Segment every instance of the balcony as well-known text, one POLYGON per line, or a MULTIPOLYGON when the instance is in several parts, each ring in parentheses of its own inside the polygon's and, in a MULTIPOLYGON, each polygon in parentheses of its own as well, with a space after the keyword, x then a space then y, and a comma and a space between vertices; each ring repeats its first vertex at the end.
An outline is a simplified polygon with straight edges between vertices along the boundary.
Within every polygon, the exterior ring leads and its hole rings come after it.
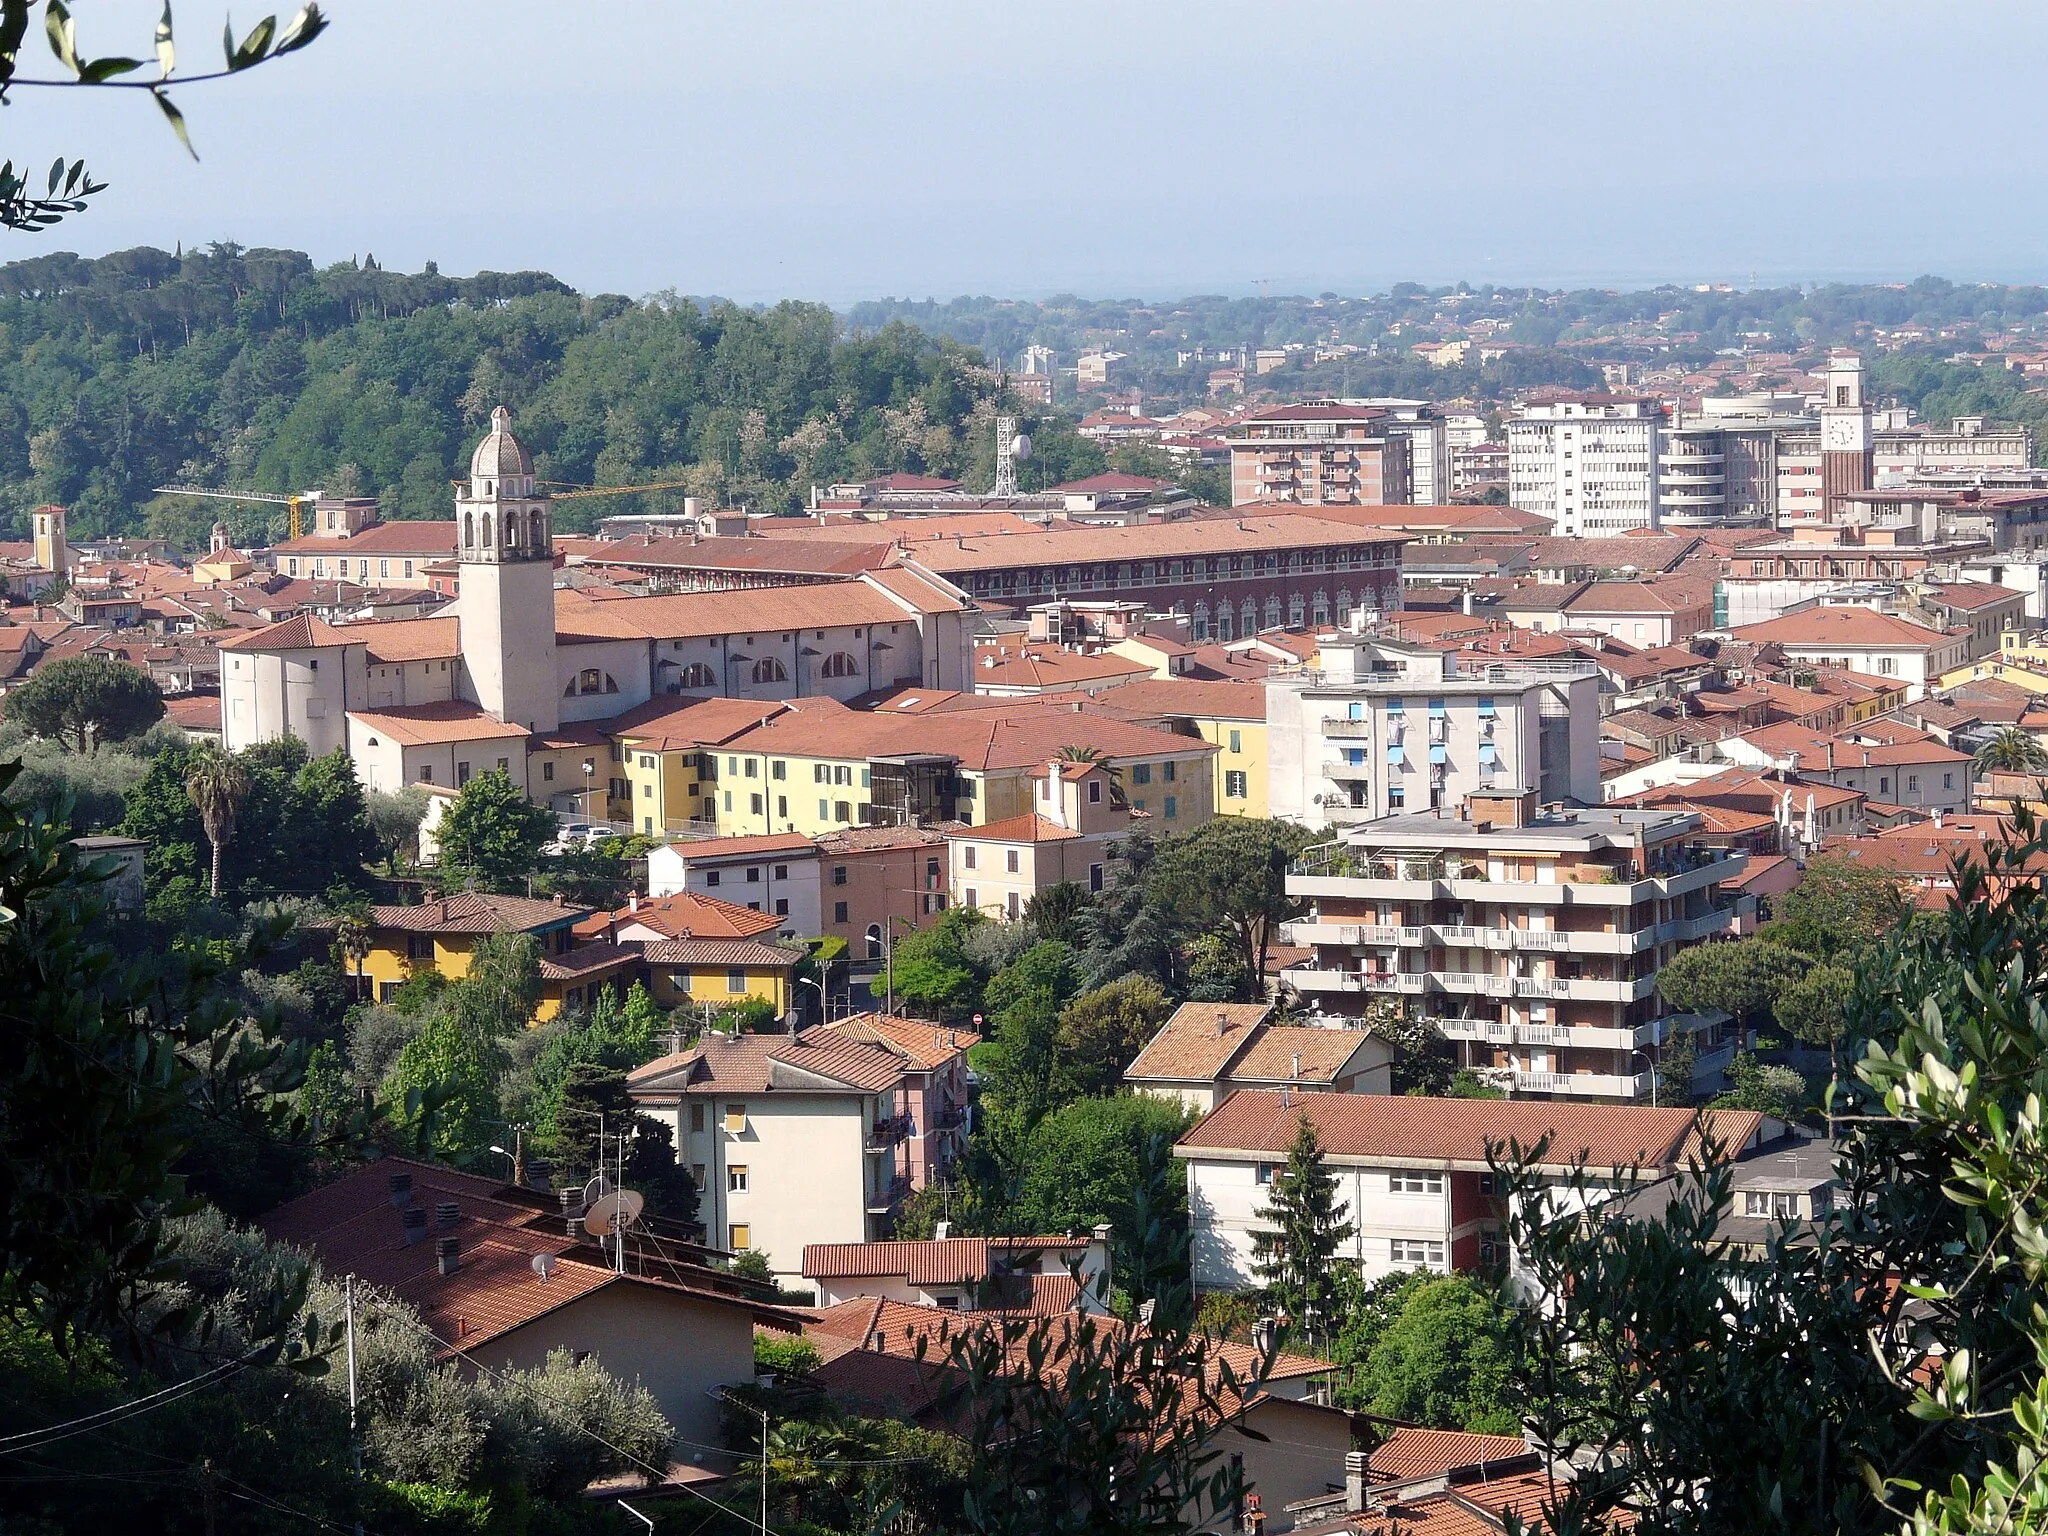
POLYGON ((910 1186, 907 1174, 897 1173, 870 1191, 867 1197, 867 1214, 881 1215, 890 1213, 908 1196, 910 1186))
POLYGON ((1430 930, 1424 927, 1341 923, 1301 920, 1283 926, 1283 942, 1302 946, 1329 945, 1350 946, 1373 945, 1398 946, 1420 946, 1428 941, 1430 930))
POLYGON ((1302 993, 1420 994, 1424 989, 1426 979, 1423 972, 1388 972, 1302 966, 1282 970, 1282 979, 1302 993))
POLYGON ((1329 760, 1322 763, 1321 772, 1323 777, 1331 780, 1344 782, 1368 780, 1373 776, 1370 762, 1349 762, 1338 760, 1329 760))
POLYGON ((1588 1098, 1646 1101, 1653 1097, 1654 1073, 1644 1072, 1628 1075, 1578 1073, 1566 1074, 1528 1071, 1512 1067, 1504 1072, 1506 1085, 1515 1093, 1551 1094, 1588 1098))
POLYGON ((964 1130, 966 1123, 966 1112, 963 1106, 948 1104, 943 1106, 929 1118, 929 1130, 936 1132, 946 1132, 964 1130))
POLYGON ((1631 1050, 1657 1045, 1660 1026, 1655 1022, 1630 1028, 1618 1028, 1556 1024, 1508 1024, 1493 1020, 1434 1018, 1433 1022, 1446 1039, 1476 1041, 1499 1045, 1571 1046, 1590 1049, 1631 1050))
POLYGON ((1372 730, 1372 721, 1365 719, 1354 719, 1325 716, 1321 723, 1323 735, 1340 739, 1369 737, 1372 730))
POLYGON ((911 1134, 912 1123, 908 1115, 878 1117, 870 1126, 865 1142, 864 1150, 872 1153, 886 1151, 911 1134))

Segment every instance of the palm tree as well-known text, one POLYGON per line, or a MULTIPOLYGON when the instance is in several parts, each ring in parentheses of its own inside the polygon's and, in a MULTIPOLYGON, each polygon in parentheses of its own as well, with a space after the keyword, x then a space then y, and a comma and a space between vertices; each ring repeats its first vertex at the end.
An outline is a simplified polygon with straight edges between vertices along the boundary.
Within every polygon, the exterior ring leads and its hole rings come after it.
POLYGON ((354 967, 357 994, 362 992, 362 966, 373 947, 371 925, 361 913, 352 912, 341 915, 336 924, 337 945, 354 967))
POLYGON ((1974 766, 1981 772, 2003 772, 2027 774, 2048 774, 2048 751, 2033 734, 2017 726, 2007 726, 1976 750, 1973 759, 1974 766))
POLYGON ((188 767, 185 782, 188 796, 199 812, 211 849, 211 896, 218 901, 223 847, 233 839, 238 813, 250 790, 250 779, 244 766, 235 758, 210 747, 195 753, 188 767))

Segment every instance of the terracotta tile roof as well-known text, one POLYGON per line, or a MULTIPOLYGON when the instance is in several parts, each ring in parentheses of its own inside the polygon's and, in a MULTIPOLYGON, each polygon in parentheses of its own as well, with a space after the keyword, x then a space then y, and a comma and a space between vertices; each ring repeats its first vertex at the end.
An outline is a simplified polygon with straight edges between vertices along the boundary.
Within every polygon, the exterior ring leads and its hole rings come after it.
POLYGON ((467 741, 525 739, 532 734, 526 727, 502 721, 482 710, 479 706, 454 699, 408 706, 396 706, 380 710, 349 710, 349 718, 367 729, 406 746, 467 741))
POLYGON ((273 546, 269 554, 351 557, 363 555, 452 555, 457 549, 457 530, 455 520, 399 520, 372 524, 347 537, 308 535, 273 546))
POLYGON ((1531 1454, 1529 1446, 1518 1436, 1493 1435, 1400 1426, 1372 1451, 1367 1464, 1372 1482, 1400 1482, 1517 1459, 1531 1454))
POLYGON ((598 937, 618 927, 641 925, 670 939, 752 939, 777 930, 782 922, 776 916, 720 899, 686 891, 651 899, 580 920, 575 927, 579 936, 598 937))
POLYGON ((948 833, 949 839, 1028 843, 1043 843, 1079 839, 1083 834, 1072 828, 1062 826, 1033 812, 982 825, 961 827, 948 833))
POLYGON ((305 1249, 332 1272, 350 1272, 410 1303, 442 1344, 442 1355, 464 1352, 613 1283, 656 1288, 668 1295, 714 1305, 744 1307, 758 1322, 787 1327, 793 1316, 740 1297, 733 1282, 706 1272, 695 1285, 686 1267, 671 1281, 616 1273, 575 1257, 556 1216, 502 1183, 411 1160, 391 1158, 368 1164, 265 1214, 257 1224, 272 1240, 305 1249), (393 1205, 387 1178, 397 1172, 412 1177, 409 1205, 430 1215, 423 1236, 407 1246, 400 1208, 393 1205), (460 1241, 460 1265, 453 1275, 440 1275, 436 1239, 453 1236, 460 1241), (436 1206, 453 1200, 460 1212, 452 1229, 439 1226, 436 1206), (532 1266, 543 1254, 554 1261, 545 1279, 532 1266))
POLYGON ((907 1062, 898 1052, 875 1044, 819 1038, 820 1032, 812 1031, 796 1039, 780 1034, 719 1035, 687 1050, 658 1059, 629 1073, 628 1084, 636 1095, 658 1100, 672 1094, 706 1094, 763 1093, 779 1087, 817 1090, 819 1086, 844 1085, 844 1091, 876 1093, 892 1088, 902 1079, 907 1062))
POLYGON ((762 539, 746 536, 706 537, 638 536, 615 541, 599 541, 584 547, 581 555, 586 564, 670 569, 751 570, 796 575, 850 576, 882 564, 888 558, 887 540, 840 542, 817 539, 762 539))
MULTIPOLYGON (((1135 717, 1161 719, 1181 717, 1241 720, 1264 724, 1266 716, 1265 690, 1263 684, 1246 681, 1150 678, 1114 687, 1096 695, 1096 703, 1127 712, 1135 717)), ((1154 643, 1148 637, 1139 643, 1154 643)))
POLYGON ((765 723, 790 707, 779 701, 760 701, 720 697, 700 699, 656 697, 602 723, 607 732, 626 739, 633 745, 658 751, 723 744, 742 731, 765 723))
MULTIPOLYGON (((1177 1144, 1181 1156, 1215 1150, 1284 1157, 1304 1116, 1315 1126, 1328 1156, 1336 1159, 1487 1169, 1487 1145, 1517 1141, 1527 1148, 1546 1135, 1552 1138, 1546 1166, 1566 1167, 1584 1153, 1590 1169, 1671 1168, 1699 1154, 1692 1110, 1524 1101, 1502 1102, 1401 1096, 1306 1093, 1283 1105, 1281 1093, 1242 1089, 1198 1123, 1177 1144)), ((1753 1112, 1715 1111, 1705 1115, 1706 1123, 1738 1152, 1759 1135, 1763 1117, 1753 1112)))
POLYGON ((339 646, 349 643, 354 637, 308 614, 301 614, 281 622, 218 642, 221 649, 260 651, 300 650, 339 646))
POLYGON ((343 638, 365 642, 369 661, 388 664, 434 659, 451 659, 460 654, 459 620, 450 616, 367 622, 340 627, 343 638))
POLYGON ((774 587, 647 596, 617 595, 601 591, 558 589, 555 595, 557 634, 566 640, 697 638, 910 622, 910 615, 897 598, 864 581, 845 580, 790 587, 774 587))
POLYGON ((1368 1037, 1368 1031, 1300 1026, 1270 1025, 1263 1029, 1242 1056, 1229 1066, 1227 1080, 1234 1083, 1287 1082, 1316 1083, 1333 1082, 1368 1037))
POLYGON ((691 863, 773 852, 803 853, 813 851, 815 846, 812 839, 802 834, 783 833, 696 839, 672 846, 691 863))
POLYGON ((1834 607, 1809 610, 1734 629, 1730 634, 1738 640, 1796 646, 1832 645, 1859 648, 1934 650, 1957 643, 1953 637, 1902 618, 1861 607, 1834 607))
POLYGON ((750 939, 725 939, 677 937, 646 945, 642 952, 648 964, 684 968, 691 967, 773 969, 793 966, 805 956, 802 949, 788 949, 750 939))
POLYGON ((639 963, 642 957, 638 950, 604 942, 585 943, 567 952, 542 956, 538 965, 543 980, 570 981, 639 963))
MULTIPOLYGON (((1513 1513, 1529 1536, 1540 1536, 1547 1530, 1542 1507, 1553 1495, 1549 1478, 1539 1472, 1473 1483, 1395 1504, 1360 1516, 1348 1516, 1341 1528, 1348 1536, 1472 1536, 1498 1536, 1504 1528, 1504 1516, 1513 1513)), ((1614 1519, 1617 1529, 1631 1529, 1635 1522, 1632 1512, 1623 1510, 1614 1519)))
POLYGON ((1247 1046, 1273 1011, 1271 1005, 1255 1003, 1184 1003, 1169 1017, 1123 1073, 1127 1080, 1213 1080, 1239 1051, 1247 1046))
POLYGON ((1032 644, 1014 650, 1008 645, 978 646, 973 653, 972 671, 976 687, 992 686, 1046 688, 1144 676, 1151 670, 1148 663, 1106 653, 1090 656, 1032 644))
POLYGON ((1050 494, 1073 493, 1150 493, 1168 488, 1174 482, 1138 475, 1110 471, 1078 480, 1063 483, 1050 488, 1050 494))
POLYGON ((981 1043, 983 1037, 977 1032, 889 1014, 869 1012, 826 1023, 806 1032, 808 1036, 832 1035, 841 1038, 885 1045, 901 1051, 916 1069, 930 1071, 944 1066, 955 1057, 981 1043))
POLYGON ((811 1279, 872 1279, 902 1277, 911 1285, 921 1287, 978 1283, 987 1279, 992 1272, 988 1240, 982 1236, 913 1241, 890 1241, 836 1244, 811 1244, 804 1247, 801 1274, 811 1279))
POLYGON ((1404 535, 1354 527, 1308 515, 1242 513, 1125 528, 1072 527, 920 547, 917 562, 940 574, 1008 568, 1018 566, 1111 560, 1176 558, 1311 546, 1406 543, 1404 535))
POLYGON ((221 700, 220 695, 195 693, 170 697, 165 700, 167 720, 188 731, 220 731, 222 723, 221 700))
POLYGON ((815 841, 821 854, 849 854, 882 851, 907 847, 934 847, 942 844, 948 834, 958 829, 959 823, 941 823, 931 826, 895 827, 882 826, 852 827, 821 835, 815 841))
POLYGON ((572 922, 589 915, 590 909, 548 901, 476 892, 465 892, 414 906, 376 906, 371 909, 372 926, 409 932, 488 933, 526 932, 572 922))
POLYGON ((1797 751, 1801 770, 1809 772, 1874 765, 1968 762, 1970 755, 1946 746, 1924 730, 1896 725, 1884 728, 1872 720, 1829 736, 1789 722, 1744 733, 1740 739, 1755 749, 1779 760, 1797 751))

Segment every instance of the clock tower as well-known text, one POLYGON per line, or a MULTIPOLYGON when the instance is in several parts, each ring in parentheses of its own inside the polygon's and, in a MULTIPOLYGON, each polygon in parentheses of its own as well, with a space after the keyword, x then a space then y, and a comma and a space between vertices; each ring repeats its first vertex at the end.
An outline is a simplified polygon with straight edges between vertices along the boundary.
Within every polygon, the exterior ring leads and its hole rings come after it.
POLYGON ((1872 415, 1864 393, 1863 362, 1858 352, 1840 348, 1830 355, 1825 376, 1825 399, 1820 412, 1820 435, 1824 516, 1829 522, 1840 521, 1839 496, 1872 489, 1873 473, 1872 415))

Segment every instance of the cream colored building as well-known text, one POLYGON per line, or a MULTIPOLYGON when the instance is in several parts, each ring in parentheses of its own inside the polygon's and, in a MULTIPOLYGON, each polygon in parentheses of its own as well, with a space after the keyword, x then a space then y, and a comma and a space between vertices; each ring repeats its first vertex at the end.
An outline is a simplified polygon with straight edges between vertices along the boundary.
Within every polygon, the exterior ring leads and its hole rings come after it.
POLYGON ((777 1276, 799 1282, 806 1246, 868 1242, 889 1236, 897 1208, 912 1187, 905 1148, 909 1121, 901 1101, 909 1062, 904 1054, 872 1041, 855 1041, 817 1029, 802 1035, 711 1035, 696 1047, 638 1068, 627 1080, 636 1108, 671 1125, 679 1155, 700 1190, 699 1218, 713 1247, 764 1253, 777 1276))
POLYGON ((947 831, 950 887, 959 903, 1001 920, 1018 920, 1034 897, 1059 884, 1074 884, 1089 892, 1103 891, 1109 879, 1110 846, 1140 820, 1110 768, 1100 763, 1052 760, 1033 779, 1034 809, 997 822, 947 831))
POLYGON ((1288 1088, 1304 1092, 1391 1093, 1392 1045, 1366 1028, 1274 1024, 1269 1003, 1183 1003, 1124 1072, 1124 1082, 1136 1093, 1172 1099, 1199 1113, 1209 1113, 1239 1088, 1288 1088))

